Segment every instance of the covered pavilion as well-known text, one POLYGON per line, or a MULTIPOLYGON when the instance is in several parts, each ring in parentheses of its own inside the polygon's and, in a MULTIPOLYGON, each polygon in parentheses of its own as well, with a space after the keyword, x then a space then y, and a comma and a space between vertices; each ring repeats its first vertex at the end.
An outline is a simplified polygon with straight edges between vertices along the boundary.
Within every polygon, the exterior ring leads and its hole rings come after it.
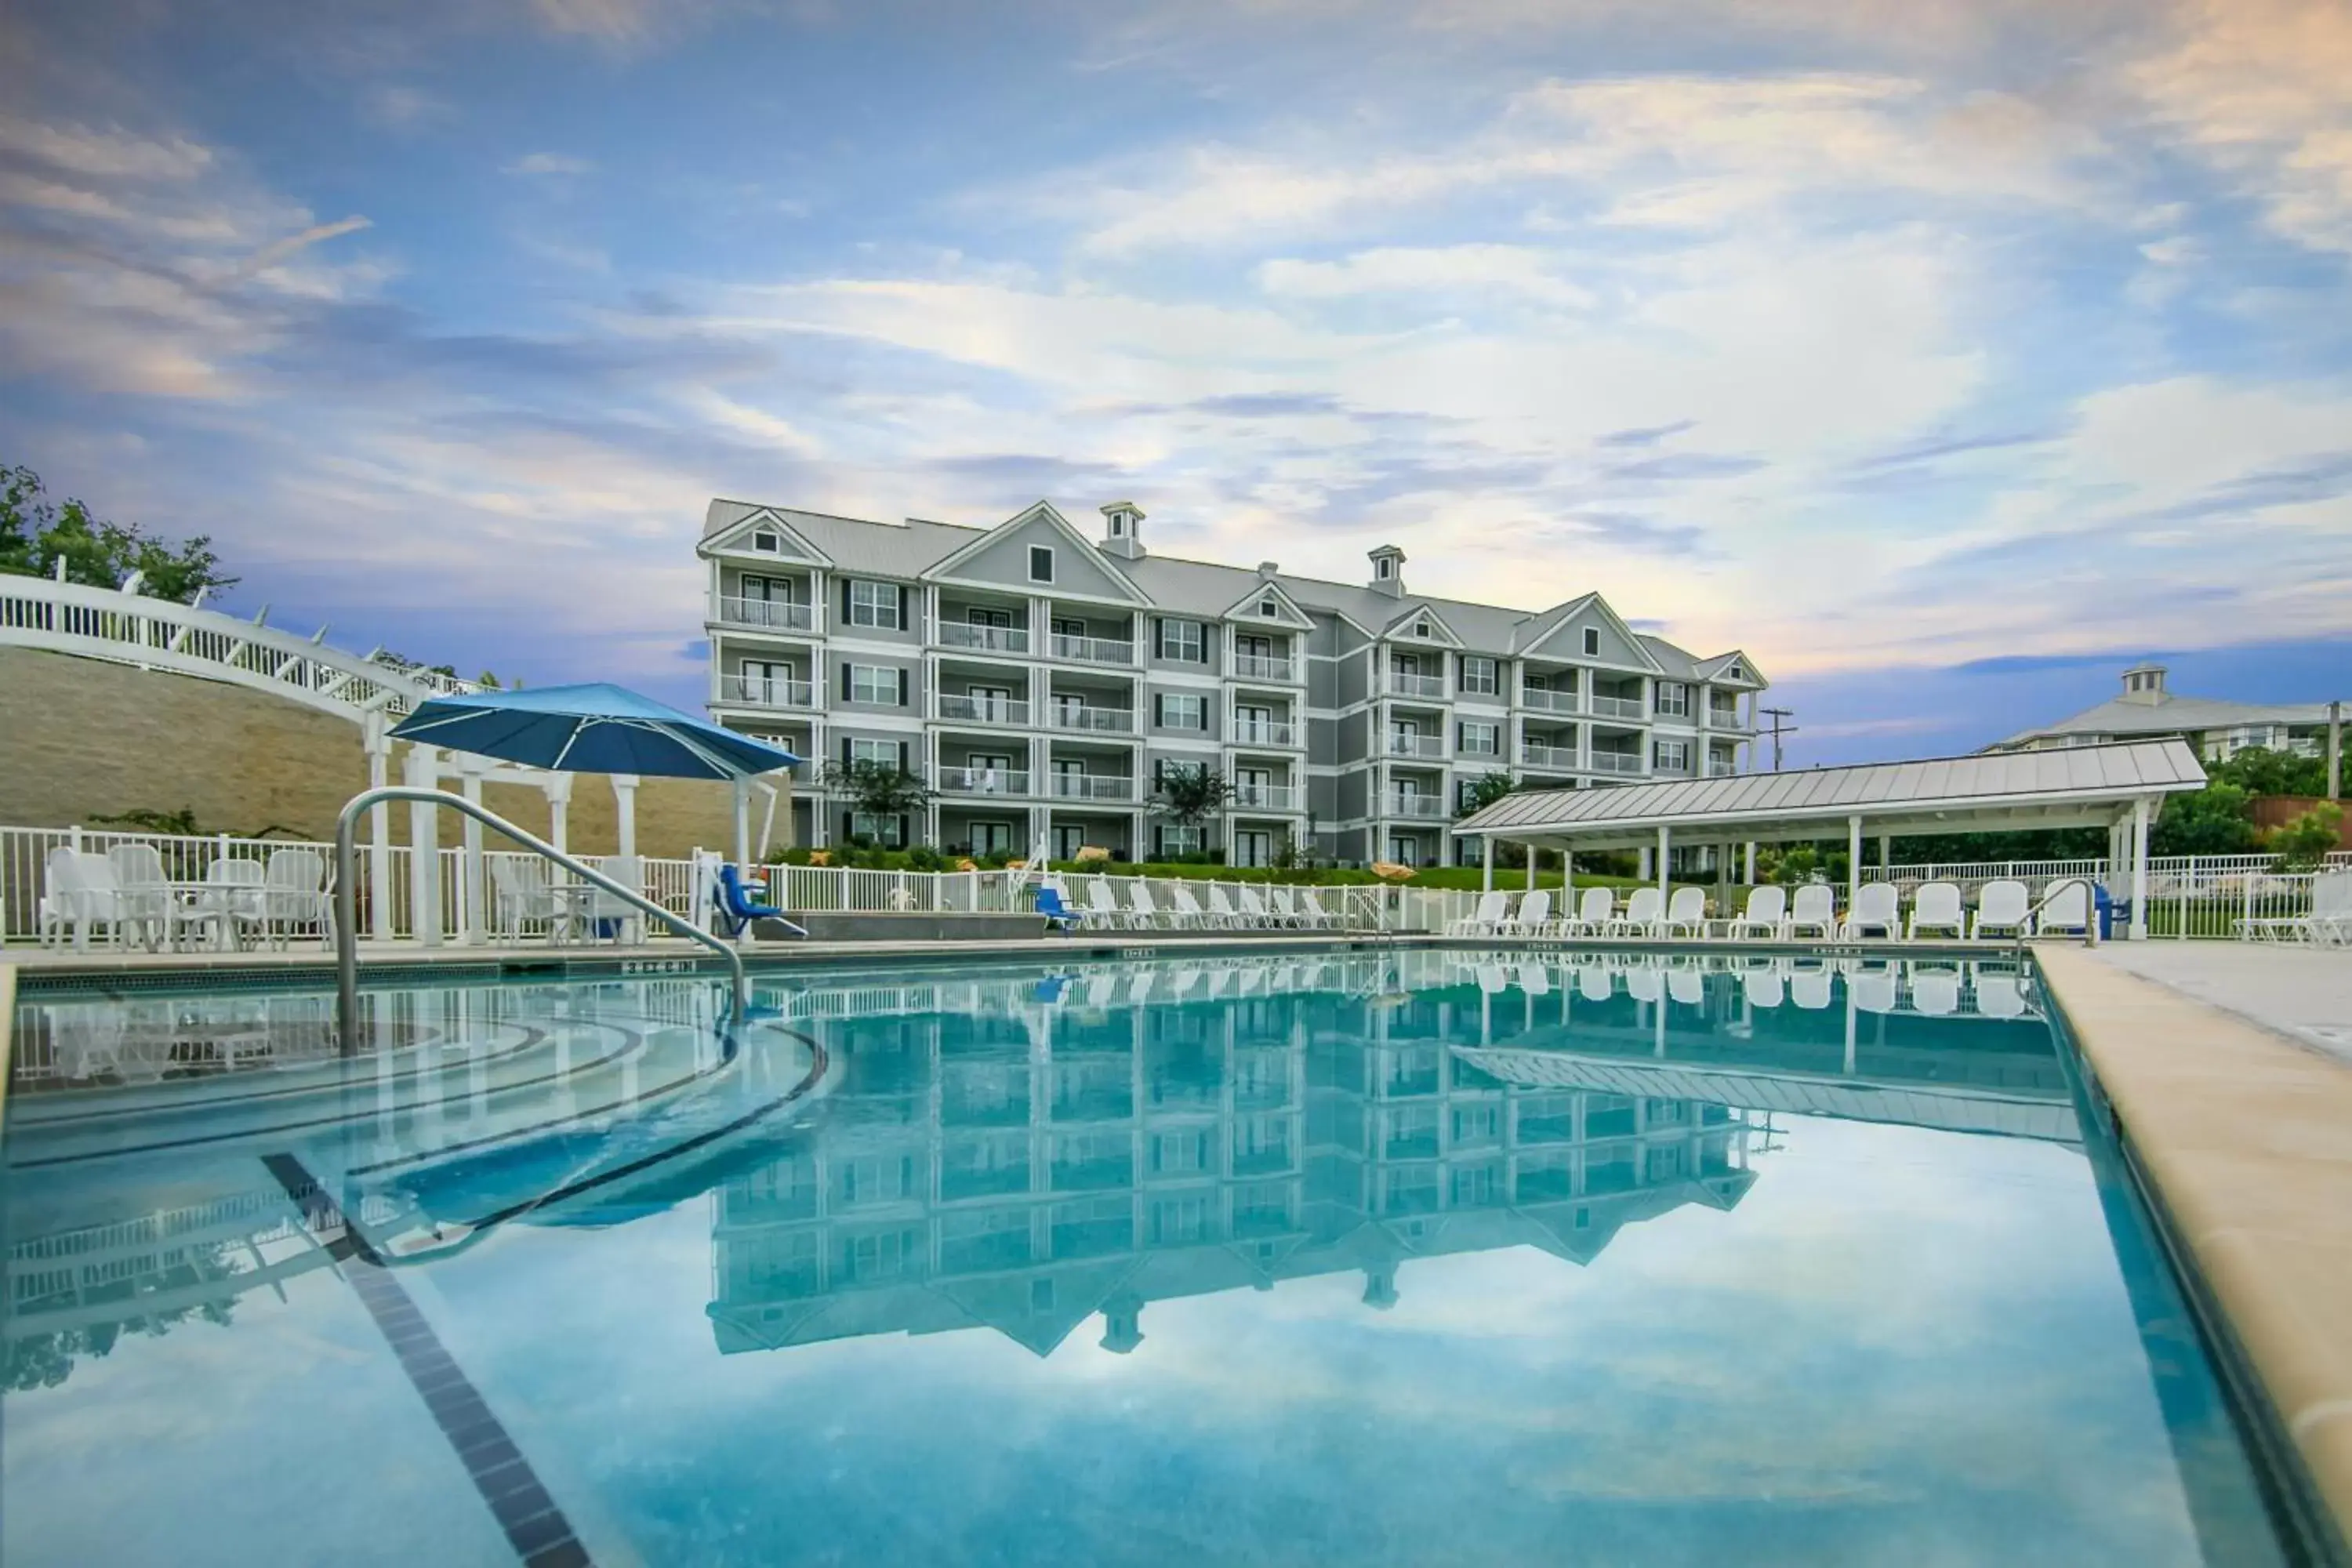
POLYGON ((1494 846, 1499 841, 1559 851, 1570 868, 1576 850, 1653 850, 1660 892, 1666 889, 1669 852, 1675 844, 1718 846, 1723 867, 1738 845, 1848 839, 1848 905, 1859 888, 1864 837, 2103 826, 2109 832, 2109 866, 2130 865, 2131 937, 2146 936, 2147 837, 2167 795, 2203 788, 2207 776, 2193 752, 2178 738, 2115 744, 1576 789, 1520 792, 1504 796, 1454 826, 1454 833, 1483 840, 1486 887, 1493 887, 1494 846))

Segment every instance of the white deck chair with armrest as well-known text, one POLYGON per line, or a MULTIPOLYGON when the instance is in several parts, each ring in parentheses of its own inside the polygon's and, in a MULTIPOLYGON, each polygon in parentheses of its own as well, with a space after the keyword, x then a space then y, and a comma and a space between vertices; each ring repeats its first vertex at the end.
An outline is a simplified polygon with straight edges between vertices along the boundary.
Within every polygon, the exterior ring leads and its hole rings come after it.
POLYGON ((2083 879, 2069 879, 2045 889, 2043 901, 2034 919, 2035 934, 2047 934, 2059 931, 2086 932, 2094 917, 2091 884, 2083 879))
POLYGON ((1979 938, 1998 930, 2021 937, 2032 934, 2031 895, 2026 883, 2013 879, 1999 879, 1987 882, 1979 889, 1978 909, 1973 919, 1970 934, 1979 938))
POLYGON ((1967 936, 1967 918, 1962 890, 1958 885, 1945 880, 1922 883, 1915 891, 1907 930, 1908 938, 1916 941, 1924 931, 1948 931, 1955 940, 1967 936))
POLYGON ((1128 915, 1129 926, 1137 930, 1163 929, 1165 922, 1147 882, 1139 879, 1129 886, 1128 915))
POLYGON ((1703 939, 1706 933, 1706 895, 1704 889, 1696 887, 1685 887, 1674 889, 1664 918, 1662 934, 1670 938, 1679 931, 1693 939, 1703 939))
POLYGON ((1236 887, 1237 900, 1244 915, 1255 925, 1262 929, 1275 929, 1286 924, 1284 918, 1270 909, 1255 886, 1244 882, 1236 887))
POLYGON ((1848 989, 1857 1011, 1882 1015, 1895 1012, 1898 998, 1898 974, 1893 964, 1872 963, 1860 966, 1848 973, 1848 989))
POLYGON ((1853 909, 1840 927, 1841 935, 1850 940, 1858 938, 1867 931, 1874 931, 1891 941, 1901 934, 1898 891, 1891 882, 1864 883, 1856 893, 1853 909))
POLYGON ((1750 889, 1742 913, 1724 922, 1725 935, 1733 938, 1758 935, 1770 941, 1780 936, 1787 922, 1787 895, 1784 889, 1766 883, 1750 889))
POLYGON ((1928 1016, 1949 1016, 1958 1013, 1962 977, 1958 968, 1944 964, 1915 965, 1910 970, 1910 986, 1913 1008, 1916 1013, 1928 1016))
POLYGON ((1496 934, 1526 937, 1538 937, 1549 934, 1551 924, 1551 895, 1548 889, 1535 889, 1524 893, 1516 911, 1496 923, 1496 934))
POLYGON ((273 849, 266 865, 262 899, 262 924, 265 937, 272 946, 283 951, 293 933, 316 930, 324 944, 331 944, 331 901, 323 890, 327 874, 326 858, 315 849, 289 848, 273 849))
POLYGON ((1613 889, 1604 886, 1588 887, 1579 898, 1574 916, 1559 922, 1557 933, 1562 936, 1603 934, 1612 923, 1615 910, 1615 895, 1613 889))
POLYGON ((1482 893, 1470 915, 1448 922, 1445 933, 1449 935, 1478 935, 1492 934, 1497 923, 1505 918, 1508 906, 1508 893, 1499 890, 1489 890, 1482 893))
MULTIPOLYGON (((2283 917, 2266 917, 2233 921, 2236 935, 2242 940, 2309 942, 2330 947, 2352 944, 2352 871, 2332 870, 2315 876, 2312 886, 2312 908, 2305 914, 2283 917)), ((2044 927, 2055 922, 2045 918, 2044 927)))
MULTIPOLYGON (((588 938, 593 941, 599 922, 610 922, 614 928, 612 939, 616 943, 645 933, 631 931, 642 919, 641 912, 632 904, 593 886, 586 900, 588 938)), ((605 857, 598 869, 623 888, 642 896, 644 889, 643 859, 635 854, 605 857)))
POLYGON ((1666 983, 1668 997, 1675 1004, 1693 1006, 1704 1006, 1706 1002, 1706 976, 1700 969, 1687 964, 1675 966, 1667 973, 1666 983))
POLYGON ((1796 1006, 1811 1010, 1825 1009, 1830 1006, 1832 997, 1832 978, 1831 970, 1825 965, 1815 963, 1793 969, 1788 976, 1788 995, 1796 1006))
POLYGON ((1176 924, 1185 929, 1199 930, 1207 924, 1208 915, 1191 889, 1180 881, 1171 885, 1171 897, 1173 909, 1171 917, 1176 924))
POLYGON ((1128 912, 1119 906, 1115 893, 1107 879, 1097 877, 1088 880, 1085 920, 1087 924, 1097 930, 1116 929, 1128 924, 1128 912))
POLYGON ((1219 929, 1239 929, 1244 922, 1244 919, 1230 900, 1225 886, 1213 881, 1206 889, 1208 910, 1212 922, 1219 929))
POLYGON ((1342 923, 1342 916, 1323 904, 1318 891, 1310 887, 1302 887, 1296 889, 1301 914, 1311 929, 1324 930, 1336 929, 1342 923))
POLYGON ((1606 1003, 1613 996, 1616 972, 1607 963, 1595 963, 1583 965, 1579 969, 1578 995, 1584 1001, 1590 1003, 1606 1003))
POLYGON ((117 883, 119 905, 123 925, 150 952, 169 943, 173 897, 159 850, 152 844, 133 842, 113 846, 105 853, 117 883))
POLYGON ((1809 883, 1799 887, 1784 927, 1786 936, 1791 940, 1810 932, 1823 940, 1834 939, 1837 929, 1833 888, 1824 883, 1809 883))
POLYGON ((1749 969, 1742 975, 1743 997, 1751 1008, 1768 1010, 1780 1007, 1784 999, 1784 981, 1777 966, 1749 969))
POLYGON ((1633 889, 1622 910, 1610 920, 1607 935, 1653 937, 1658 935, 1663 921, 1664 901, 1657 889, 1652 885, 1633 889))

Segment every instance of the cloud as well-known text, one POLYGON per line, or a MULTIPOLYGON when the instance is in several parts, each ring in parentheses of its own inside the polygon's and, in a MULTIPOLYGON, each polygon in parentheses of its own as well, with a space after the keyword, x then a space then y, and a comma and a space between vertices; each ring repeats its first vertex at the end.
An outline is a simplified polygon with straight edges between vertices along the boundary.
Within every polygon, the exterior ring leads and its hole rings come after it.
POLYGON ((361 99, 362 115, 372 122, 390 130, 405 131, 457 120, 458 111, 447 100, 424 89, 405 84, 382 84, 366 89, 361 99))
POLYGON ((1560 308, 1580 310, 1596 303, 1592 292, 1554 274, 1551 257, 1524 247, 1478 244, 1429 248, 1386 247, 1357 252, 1334 264, 1277 258, 1261 264, 1255 272, 1259 285, 1266 293, 1307 299, 1333 299, 1400 292, 1423 295, 1492 290, 1560 308))
POLYGON ((275 267, 303 248, 328 239, 372 227, 372 220, 361 216, 353 216, 332 223, 318 225, 264 247, 247 258, 238 270, 247 275, 256 274, 275 267))
POLYGON ((1612 431, 1595 437, 1595 445, 1605 447, 1649 447, 1674 436, 1684 433, 1695 427, 1696 421, 1685 419, 1662 425, 1612 431))
POLYGON ((577 176, 593 172, 594 164, 586 159, 549 153, 532 153, 504 165, 503 172, 511 175, 530 176, 551 175, 577 176))

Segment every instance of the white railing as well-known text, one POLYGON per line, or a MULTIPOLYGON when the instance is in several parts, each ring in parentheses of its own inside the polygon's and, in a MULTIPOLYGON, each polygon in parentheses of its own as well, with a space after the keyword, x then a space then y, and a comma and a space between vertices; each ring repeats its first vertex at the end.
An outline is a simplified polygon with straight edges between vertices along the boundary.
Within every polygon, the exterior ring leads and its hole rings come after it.
POLYGON ((1576 747, 1559 747, 1532 742, 1522 742, 1518 758, 1524 764, 1560 771, 1573 771, 1579 766, 1579 752, 1576 747))
POLYGON ((1423 758, 1443 758, 1445 745, 1442 737, 1391 732, 1388 738, 1387 751, 1390 755, 1423 758))
POLYGON ((1642 699, 1596 695, 1591 699, 1590 710, 1595 717, 1639 720, 1646 716, 1644 704, 1642 699))
POLYGON ((973 624, 944 620, 937 624, 935 640, 943 647, 1009 653, 1026 653, 1030 647, 1029 634, 1025 628, 973 624))
MULTIPOLYGON (((2105 858, 2058 859, 1898 864, 1891 868, 1866 864, 1862 869, 1862 880, 1909 882, 1938 880, 1972 884, 1993 879, 2015 879, 2034 882, 2071 877, 2110 882, 2110 868, 2105 858)), ((2218 856, 2151 857, 2147 864, 2152 879, 2177 876, 2199 880, 2277 871, 2279 858, 2269 853, 2218 856)), ((2352 851, 2335 851, 2326 858, 2329 866, 2352 867, 2352 851)), ((2127 861, 2115 874, 2128 876, 2127 861)))
POLYGON ((1717 731, 1738 731, 1753 732, 1752 727, 1742 723, 1738 708, 1723 709, 1710 706, 1706 710, 1706 728, 1717 731))
POLYGON ((1003 795, 1025 795, 1030 792, 1031 775, 1025 771, 993 768, 942 767, 938 770, 936 787, 943 793, 997 796, 1003 795))
POLYGON ((1590 755, 1590 772, 1633 775, 1643 773, 1643 760, 1639 754, 1607 751, 1596 749, 1590 755))
POLYGON ((1232 807, 1242 810, 1254 809, 1293 813, 1300 808, 1302 792, 1295 786, 1265 784, 1240 784, 1235 786, 1230 803, 1232 807))
POLYGON ((723 625, 796 632, 814 632, 816 626, 816 611, 814 604, 799 601, 757 599, 729 595, 719 600, 719 619, 723 625))
POLYGON ((1055 773, 1048 775, 1050 794, 1058 798, 1110 801, 1127 801, 1133 799, 1134 781, 1127 777, 1086 773, 1055 773))
POLYGON ((1385 672, 1384 689, 1392 695, 1442 700, 1445 695, 1446 684, 1444 675, 1427 675, 1391 668, 1385 672))
POLYGON ((815 707, 814 687, 811 681, 782 678, 720 674, 718 701, 721 702, 810 710, 815 707))
POLYGON ((1443 817, 1446 813, 1443 797, 1433 795, 1392 793, 1386 796, 1386 816, 1432 819, 1443 817))
POLYGON ((1738 770, 1735 763, 1729 761, 1711 760, 1706 764, 1706 776, 1711 778, 1737 776, 1738 770))
POLYGON ((1243 745, 1260 745, 1287 748, 1297 746, 1296 727, 1291 722, 1276 721, 1258 721, 1236 719, 1234 722, 1232 738, 1233 743, 1243 745))
POLYGON ((1047 709, 1051 727, 1060 729, 1105 732, 1129 733, 1133 731, 1134 714, 1131 710, 1108 708, 1087 704, 1057 701, 1047 709))
POLYGON ((1056 634, 1050 638, 1051 656, 1058 659, 1097 664, 1126 666, 1134 662, 1134 644, 1129 641, 1056 634))
POLYGON ((975 697, 965 694, 939 693, 934 698, 935 716, 941 721, 980 722, 1026 727, 1030 720, 1030 705, 1025 700, 991 697, 975 697))
POLYGON ((1286 657, 1242 654, 1235 656, 1234 673, 1237 679, 1293 684, 1297 680, 1295 662, 1286 657))
POLYGON ((1520 694, 1521 706, 1557 712, 1575 712, 1580 704, 1577 691, 1528 688, 1523 688, 1520 694))

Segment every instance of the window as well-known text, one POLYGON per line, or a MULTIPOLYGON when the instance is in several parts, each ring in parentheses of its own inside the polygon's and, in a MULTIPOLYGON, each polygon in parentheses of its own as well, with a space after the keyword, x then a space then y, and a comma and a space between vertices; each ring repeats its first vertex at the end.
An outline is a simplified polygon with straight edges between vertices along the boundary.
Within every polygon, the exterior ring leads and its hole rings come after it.
POLYGON ((1669 773, 1687 773, 1690 765, 1690 742, 1677 740, 1658 740, 1654 742, 1654 766, 1656 771, 1669 773))
POLYGON ((1383 555, 1375 558, 1376 578, 1386 581, 1394 575, 1395 562, 1393 557, 1383 555))
POLYGON ((1736 661, 1728 667, 1727 673, 1728 678, 1736 680, 1746 679, 1741 664, 1736 661))
POLYGON ((1499 754, 1499 727, 1496 723, 1464 721, 1459 725, 1458 748, 1464 755, 1492 756, 1499 754))
POLYGON ((773 553, 781 552, 781 537, 773 531, 761 531, 752 535, 752 546, 755 552, 773 553))
POLYGON ((1461 661, 1460 691, 1465 695, 1496 695, 1499 689, 1498 664, 1495 658, 1465 655, 1461 661))
POLYGON ((1278 618, 1280 613, 1278 605, 1276 600, 1270 596, 1261 599, 1256 610, 1261 618, 1278 618))
POLYGON ((1055 581, 1055 552, 1050 546, 1033 546, 1028 550, 1030 581, 1049 584, 1055 581))
POLYGON ((1206 729, 1206 700, 1202 695, 1188 693, 1162 693, 1154 696, 1156 721, 1159 727, 1171 730, 1202 731, 1206 729))
POLYGON ((1160 840, 1160 851, 1164 857, 1198 853, 1203 846, 1203 828, 1198 824, 1171 824, 1160 825, 1156 830, 1160 840))
POLYGON ((1057 616, 1051 619, 1052 634, 1058 638, 1083 639, 1088 636, 1087 624, 1083 618, 1057 616))
POLYGON ((1013 613, 1009 610, 981 607, 968 607, 966 611, 966 623, 971 626, 1009 629, 1013 626, 1013 613))
POLYGON ((880 815, 865 812, 852 812, 847 815, 851 837, 863 837, 876 842, 895 847, 901 842, 905 823, 904 817, 897 815, 880 815))
POLYGON ((906 700, 907 672, 892 668, 851 663, 845 667, 844 688, 850 702, 877 705, 903 706, 906 700))
POLYGON ((1415 623, 1412 635, 1417 638, 1427 639, 1433 635, 1431 625, 1427 620, 1420 620, 1415 623))
POLYGON ((1655 711, 1659 716, 1687 718, 1691 712, 1690 689, 1686 684, 1661 681, 1655 686, 1655 711))
POLYGON ((850 738, 845 742, 846 752, 845 760, 852 765, 869 763, 896 768, 903 767, 904 743, 895 741, 850 738))
POLYGON ((864 580, 852 580, 846 584, 847 619, 850 625, 894 630, 901 629, 904 624, 902 589, 898 584, 864 580))
POLYGON ((1601 651, 1601 634, 1597 627, 1585 627, 1582 634, 1582 644, 1583 653, 1588 657, 1597 657, 1601 651))
POLYGON ((1203 626, 1195 620, 1161 619, 1159 623, 1159 652, 1163 659, 1194 663, 1205 662, 1203 626))
POLYGON ((1273 638, 1263 636, 1244 634, 1236 637, 1236 651, 1244 658, 1270 658, 1275 657, 1275 644, 1273 638))
POLYGON ((1171 779, 1193 775, 1211 765, 1204 762, 1187 762, 1162 758, 1155 761, 1153 771, 1156 784, 1163 785, 1171 779))
POLYGON ((1455 810, 1467 811, 1472 807, 1478 786, 1478 781, 1471 779, 1457 780, 1455 810))

